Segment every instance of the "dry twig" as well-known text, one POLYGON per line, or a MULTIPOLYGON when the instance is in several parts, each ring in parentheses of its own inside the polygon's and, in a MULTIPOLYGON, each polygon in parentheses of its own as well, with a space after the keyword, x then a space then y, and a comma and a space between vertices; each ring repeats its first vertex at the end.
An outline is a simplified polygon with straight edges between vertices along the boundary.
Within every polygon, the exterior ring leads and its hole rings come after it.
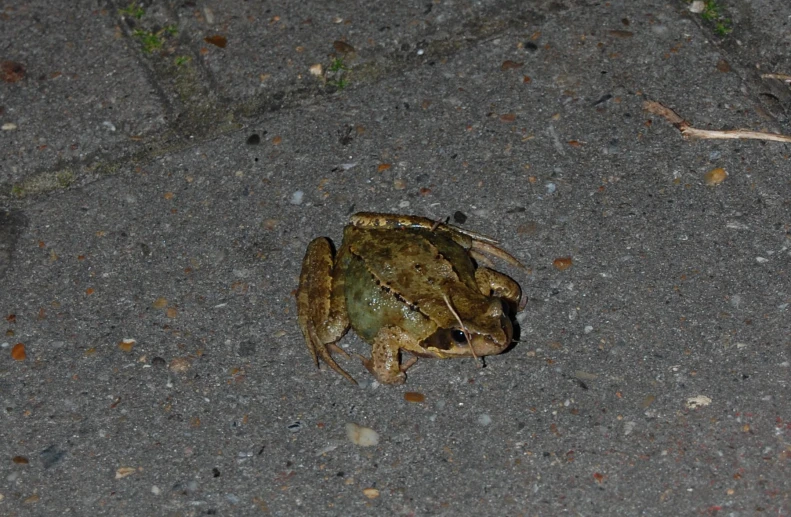
POLYGON ((771 73, 761 74, 761 78, 768 79, 776 79, 787 83, 791 83, 791 75, 787 74, 771 73))
POLYGON ((690 123, 681 117, 671 109, 655 101, 644 101, 643 108, 650 113, 661 116, 674 125, 681 133, 684 138, 691 139, 751 139, 791 143, 791 136, 773 133, 752 131, 744 129, 730 130, 705 130, 692 127, 690 123))
POLYGON ((460 325, 460 329, 463 333, 466 339, 471 351, 473 357, 476 361, 476 362, 480 367, 480 363, 478 363, 478 358, 476 354, 473 346, 471 340, 469 332, 464 324, 461 319, 459 315, 452 306, 450 301, 448 297, 443 293, 443 298, 448 308, 460 325))

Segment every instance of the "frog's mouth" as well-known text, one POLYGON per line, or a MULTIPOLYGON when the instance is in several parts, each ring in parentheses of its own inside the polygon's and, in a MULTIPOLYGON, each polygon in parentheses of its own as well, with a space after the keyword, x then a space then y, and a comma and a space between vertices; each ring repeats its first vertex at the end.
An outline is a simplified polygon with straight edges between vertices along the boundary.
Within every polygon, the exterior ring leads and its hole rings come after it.
POLYGON ((466 356, 480 356, 495 355, 504 351, 511 343, 513 336, 513 325, 506 314, 500 320, 500 330, 489 333, 478 333, 468 328, 466 334, 461 328, 439 329, 421 343, 425 353, 415 353, 414 355, 425 357, 435 357, 440 358, 466 356))

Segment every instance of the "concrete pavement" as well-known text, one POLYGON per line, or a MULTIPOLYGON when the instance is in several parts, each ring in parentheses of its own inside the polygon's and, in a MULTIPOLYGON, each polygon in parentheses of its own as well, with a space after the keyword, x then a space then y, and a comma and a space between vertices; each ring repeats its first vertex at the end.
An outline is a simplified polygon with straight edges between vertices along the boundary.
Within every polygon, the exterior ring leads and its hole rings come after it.
MULTIPOLYGON (((2 397, 0 511, 4 515, 791 515, 791 322, 791 166, 789 145, 754 141, 684 141, 672 124, 642 109, 646 98, 664 103, 702 129, 746 128, 791 134, 789 86, 762 73, 791 74, 791 6, 780 0, 709 3, 697 14, 687 2, 465 1, 300 3, 214 2, 126 3, 85 0, 73 4, 6 2, 0 12, 0 330, 0 393, 2 397), (339 241, 349 214, 363 210, 457 218, 465 228, 495 237, 530 268, 529 273, 507 268, 529 296, 518 345, 479 368, 472 360, 420 360, 401 387, 378 386, 356 361, 341 361, 361 386, 312 364, 296 322, 293 295, 305 246, 316 235, 339 241), (379 443, 366 448, 346 438, 350 422, 376 431, 379 443), (707 185, 706 174, 721 167, 728 175, 720 184, 707 185)), ((362 353, 367 345, 350 333, 342 343, 362 353)))

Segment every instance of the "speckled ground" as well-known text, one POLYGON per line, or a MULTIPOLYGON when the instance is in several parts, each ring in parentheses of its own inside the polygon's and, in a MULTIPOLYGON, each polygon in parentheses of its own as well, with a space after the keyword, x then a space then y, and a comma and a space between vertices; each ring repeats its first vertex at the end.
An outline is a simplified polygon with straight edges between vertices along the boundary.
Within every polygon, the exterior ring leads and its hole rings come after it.
MULTIPOLYGON (((644 100, 657 100, 704 129, 746 128, 790 134, 788 85, 761 73, 790 74, 789 6, 779 1, 708 3, 704 14, 690 12, 688 2, 464 1, 272 4, 220 2, 125 3, 84 0, 69 8, 26 2, 6 3, 0 18, 0 105, 0 398, 0 515, 728 515, 791 515, 791 165, 789 144, 748 141, 685 141, 668 121, 643 111, 644 100), (338 360, 361 384, 355 387, 327 368, 315 369, 296 323, 294 295, 305 246, 316 235, 339 241, 349 215, 361 209, 463 220, 462 227, 493 236, 530 268, 527 272, 497 264, 519 281, 530 301, 518 317, 520 340, 507 354, 487 358, 483 369, 472 360, 419 360, 402 387, 379 386, 357 360, 338 360), (719 184, 707 184, 706 174, 723 168, 719 184)), ((342 346, 362 354, 368 346, 351 333, 342 346)))

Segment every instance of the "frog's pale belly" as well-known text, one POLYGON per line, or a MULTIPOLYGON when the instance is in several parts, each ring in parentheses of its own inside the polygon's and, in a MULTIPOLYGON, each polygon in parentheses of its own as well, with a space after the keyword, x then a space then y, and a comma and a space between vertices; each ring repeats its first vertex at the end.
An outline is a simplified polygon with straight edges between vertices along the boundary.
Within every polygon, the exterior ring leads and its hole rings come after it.
POLYGON ((373 343, 375 337, 383 326, 390 325, 397 326, 409 333, 417 333, 422 332, 425 326, 431 322, 415 307, 400 301, 392 290, 382 286, 366 267, 364 262, 360 258, 352 257, 347 267, 347 280, 345 284, 345 300, 351 326, 358 335, 366 342, 373 343))

